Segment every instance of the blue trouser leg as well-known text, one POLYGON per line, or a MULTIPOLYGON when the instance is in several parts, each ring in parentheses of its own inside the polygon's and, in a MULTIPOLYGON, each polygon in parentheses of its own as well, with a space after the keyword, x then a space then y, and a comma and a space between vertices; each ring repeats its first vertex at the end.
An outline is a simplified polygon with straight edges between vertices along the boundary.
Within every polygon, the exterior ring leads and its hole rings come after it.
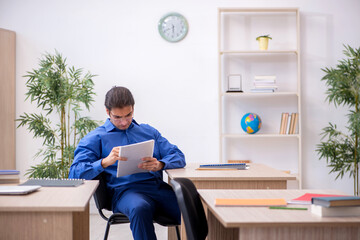
POLYGON ((180 211, 175 194, 172 189, 170 185, 166 184, 165 182, 161 182, 157 189, 152 195, 156 201, 156 212, 158 212, 162 214, 162 215, 165 214, 169 217, 173 219, 178 221, 179 225, 181 221, 181 215, 180 211))
POLYGON ((152 240, 156 239, 153 222, 153 213, 155 208, 154 205, 155 205, 153 200, 145 195, 134 192, 126 192, 122 196, 117 205, 120 211, 129 217, 130 223, 130 227, 132 231, 134 239, 137 240, 152 240))
POLYGON ((135 240, 155 240, 156 236, 154 231, 153 218, 154 213, 158 211, 171 217, 179 221, 180 223, 180 212, 175 195, 170 186, 161 181, 156 181, 150 181, 132 184, 127 186, 126 189, 122 189, 120 196, 114 203, 114 212, 121 212, 128 216, 130 220, 130 226, 135 240))

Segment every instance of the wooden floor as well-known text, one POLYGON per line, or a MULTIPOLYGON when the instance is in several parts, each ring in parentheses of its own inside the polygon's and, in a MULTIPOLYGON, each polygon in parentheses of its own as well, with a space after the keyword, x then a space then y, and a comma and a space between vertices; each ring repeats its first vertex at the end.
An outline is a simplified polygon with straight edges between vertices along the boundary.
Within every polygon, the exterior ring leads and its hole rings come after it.
MULTIPOLYGON (((101 218, 99 214, 90 214, 90 240, 103 240, 106 226, 106 221, 101 218)), ((131 240, 133 239, 129 224, 117 224, 119 225, 115 225, 111 226, 109 234, 108 240, 120 240, 118 239, 125 240, 131 240)), ((167 238, 167 228, 159 225, 158 224, 154 224, 157 237, 158 240, 166 240, 167 238)))

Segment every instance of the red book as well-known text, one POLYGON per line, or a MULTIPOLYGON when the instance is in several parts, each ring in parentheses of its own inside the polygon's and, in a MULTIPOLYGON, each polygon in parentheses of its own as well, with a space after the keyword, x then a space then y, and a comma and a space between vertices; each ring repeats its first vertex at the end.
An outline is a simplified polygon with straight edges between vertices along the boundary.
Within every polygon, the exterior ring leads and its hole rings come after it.
POLYGON ((345 195, 324 194, 319 194, 309 193, 305 193, 305 194, 297 198, 293 199, 287 202, 290 204, 311 204, 311 201, 313 197, 333 197, 342 196, 347 196, 345 195))

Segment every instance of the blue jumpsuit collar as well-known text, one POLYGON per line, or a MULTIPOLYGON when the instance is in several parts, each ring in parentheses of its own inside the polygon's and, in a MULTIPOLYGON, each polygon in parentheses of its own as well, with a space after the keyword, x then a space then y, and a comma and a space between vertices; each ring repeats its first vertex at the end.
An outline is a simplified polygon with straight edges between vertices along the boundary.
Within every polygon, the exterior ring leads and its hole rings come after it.
POLYGON ((105 122, 104 126, 107 132, 116 131, 127 131, 129 129, 133 128, 135 124, 136 125, 139 126, 139 124, 133 119, 132 118, 132 122, 129 127, 125 130, 121 130, 119 129, 115 126, 113 124, 110 120, 110 118, 107 118, 106 122, 105 122))

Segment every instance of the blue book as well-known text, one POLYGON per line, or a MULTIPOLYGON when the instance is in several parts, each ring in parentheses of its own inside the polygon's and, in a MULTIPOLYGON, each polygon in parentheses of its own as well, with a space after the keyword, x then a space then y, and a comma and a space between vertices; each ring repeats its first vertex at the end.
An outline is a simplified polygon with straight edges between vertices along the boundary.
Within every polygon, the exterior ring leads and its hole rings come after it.
POLYGON ((326 207, 332 207, 351 206, 360 206, 360 197, 352 196, 338 196, 336 197, 316 197, 312 198, 312 204, 318 205, 326 207))
POLYGON ((0 175, 17 175, 21 172, 20 171, 16 170, 0 170, 0 175))
POLYGON ((199 168, 212 169, 237 169, 241 170, 246 169, 247 166, 246 163, 227 163, 223 164, 208 164, 200 165, 199 168))

